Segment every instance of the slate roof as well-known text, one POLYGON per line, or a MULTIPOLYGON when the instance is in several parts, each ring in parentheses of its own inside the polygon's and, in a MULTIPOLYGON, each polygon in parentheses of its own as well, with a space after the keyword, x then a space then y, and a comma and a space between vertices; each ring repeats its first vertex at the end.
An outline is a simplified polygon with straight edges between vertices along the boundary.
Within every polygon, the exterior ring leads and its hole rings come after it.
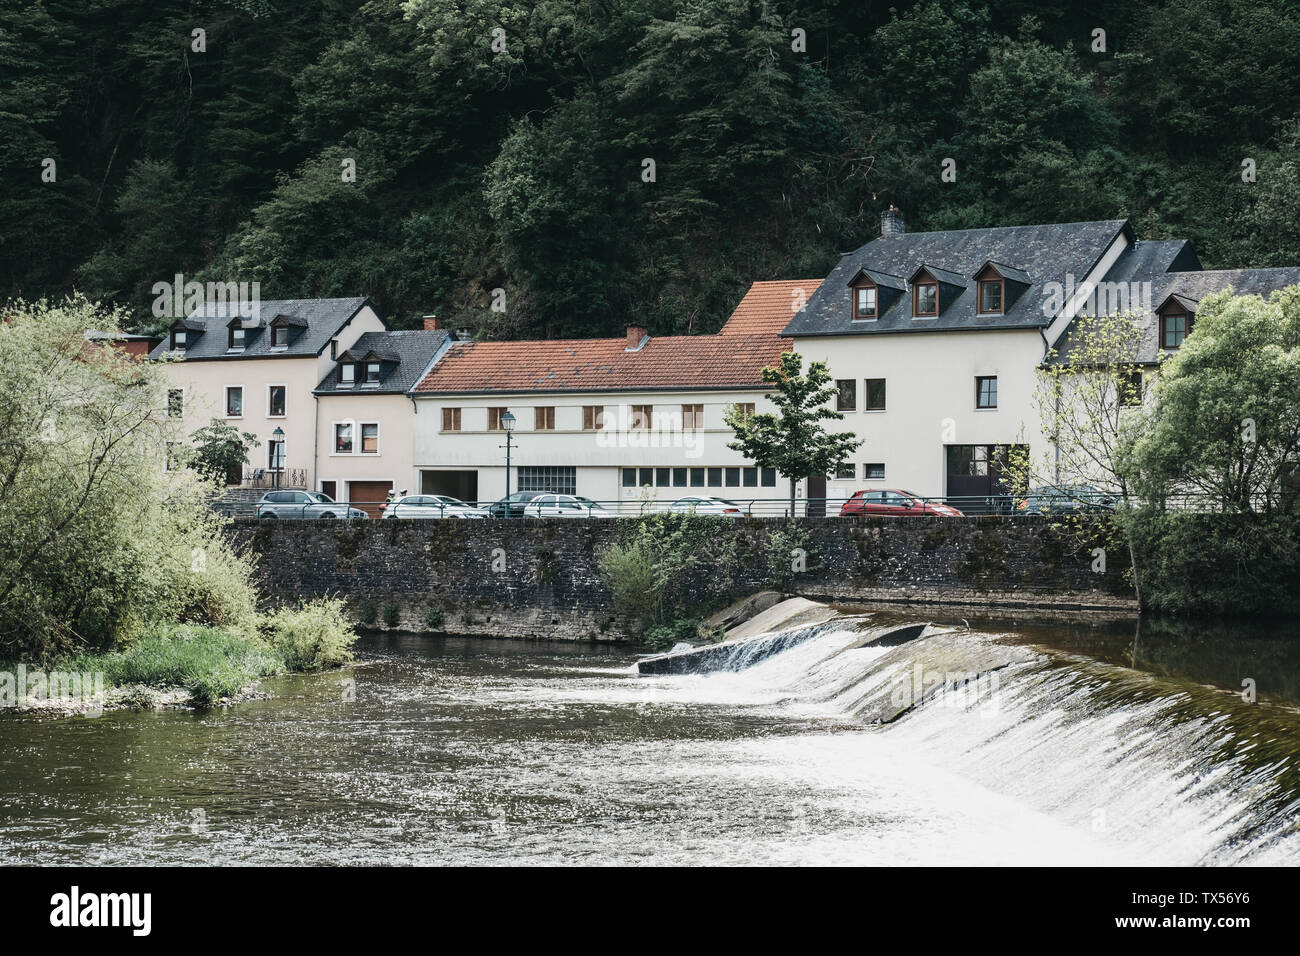
POLYGON ((406 392, 419 381, 450 337, 446 330, 411 330, 401 331, 367 332, 360 336, 350 349, 338 357, 341 361, 350 357, 360 362, 370 353, 389 365, 381 370, 381 380, 378 386, 355 385, 350 387, 340 387, 337 366, 323 379, 315 390, 315 394, 390 394, 406 392))
MULTIPOLYGON (((228 327, 234 316, 229 310, 222 311, 218 303, 207 303, 184 320, 187 327, 193 329, 202 328, 204 333, 192 339, 183 354, 185 361, 216 359, 230 360, 314 356, 320 354, 330 339, 370 301, 363 297, 331 299, 264 300, 260 302, 259 315, 260 321, 253 327, 246 320, 245 328, 257 328, 256 332, 249 331, 243 352, 228 352, 228 327), (271 350, 269 326, 280 315, 291 317, 302 329, 284 349, 271 350)), ((150 359, 158 359, 170 354, 170 335, 150 352, 150 359)))
POLYGON ((880 237, 843 256, 801 313, 796 315, 781 333, 787 336, 878 334, 887 332, 1009 328, 1038 328, 1048 325, 1051 317, 1043 315, 1043 284, 1064 281, 1068 273, 1078 282, 1093 269, 1116 237, 1128 227, 1124 220, 914 233, 880 237), (961 278, 965 288, 936 319, 912 319, 910 295, 899 296, 876 321, 852 320, 849 282, 861 268, 909 278, 921 267, 945 270, 961 278), (974 274, 991 259, 1026 274, 1031 286, 1011 304, 1005 315, 977 315, 974 274))
MULTIPOLYGON (((1300 283, 1300 267, 1197 271, 1154 271, 1160 262, 1175 262, 1170 253, 1173 246, 1182 246, 1182 241, 1145 242, 1138 245, 1170 247, 1146 252, 1145 264, 1154 268, 1147 272, 1133 268, 1131 263, 1118 262, 1107 275, 1107 281, 1140 282, 1148 280, 1151 284, 1150 300, 1130 309, 1135 313, 1134 320, 1143 333, 1137 363, 1151 365, 1158 363, 1160 358, 1158 317, 1155 312, 1171 295, 1194 314, 1198 302, 1208 296, 1230 287, 1237 294, 1257 294, 1266 298, 1274 291, 1300 283)), ((1076 341, 1077 323, 1072 323, 1063 336, 1053 361, 1058 363, 1068 361, 1076 341)), ((1103 308, 1103 312, 1115 311, 1103 308)))
POLYGON ((802 290, 806 302, 821 284, 822 279, 803 279, 754 282, 739 303, 718 334, 723 335, 766 333, 777 334, 788 324, 794 314, 795 292, 802 290))
POLYGON ((791 343, 772 333, 658 337, 651 337, 636 351, 627 351, 627 338, 481 342, 455 342, 413 390, 413 394, 441 393, 448 394, 602 391, 709 390, 762 387, 761 370, 778 364, 791 343))

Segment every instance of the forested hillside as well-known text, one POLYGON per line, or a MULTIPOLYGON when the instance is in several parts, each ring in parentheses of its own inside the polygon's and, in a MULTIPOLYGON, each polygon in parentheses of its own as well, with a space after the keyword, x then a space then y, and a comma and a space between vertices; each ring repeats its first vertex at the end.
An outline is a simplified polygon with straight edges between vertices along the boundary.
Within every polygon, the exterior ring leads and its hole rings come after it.
POLYGON ((804 3, 733 0, 499 0, 228 0, 7 0, 0 16, 0 298, 50 296, 75 289, 131 307, 141 328, 153 325, 151 285, 179 273, 202 280, 260 282, 263 298, 369 294, 400 328, 431 311, 489 337, 615 334, 632 318, 658 333, 715 331, 751 280, 824 275, 839 255, 876 235, 881 207, 898 204, 911 230, 1130 217, 1142 238, 1191 237, 1207 266, 1300 264, 1300 18, 1288 0, 1095 0, 1087 4, 1028 0, 804 3), (505 289, 505 312, 489 308, 496 288, 505 289), (941 177, 947 159, 955 160, 955 182, 941 177), (1242 181, 1247 158, 1258 181, 1242 181))

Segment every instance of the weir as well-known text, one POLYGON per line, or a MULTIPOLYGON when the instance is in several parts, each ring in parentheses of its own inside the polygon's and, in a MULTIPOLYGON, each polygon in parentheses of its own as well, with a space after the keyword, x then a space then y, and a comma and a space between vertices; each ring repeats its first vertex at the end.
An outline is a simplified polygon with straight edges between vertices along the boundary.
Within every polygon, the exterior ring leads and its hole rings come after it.
POLYGON ((1293 707, 1249 702, 1236 693, 1029 644, 1013 633, 924 625, 875 625, 869 615, 834 614, 815 623, 781 628, 704 648, 642 660, 636 669, 661 698, 689 688, 690 700, 708 702, 712 686, 725 701, 777 702, 794 718, 817 714, 876 736, 880 747, 952 773, 1115 846, 1139 849, 1141 857, 1179 864, 1294 863, 1300 854, 1300 714, 1293 707))

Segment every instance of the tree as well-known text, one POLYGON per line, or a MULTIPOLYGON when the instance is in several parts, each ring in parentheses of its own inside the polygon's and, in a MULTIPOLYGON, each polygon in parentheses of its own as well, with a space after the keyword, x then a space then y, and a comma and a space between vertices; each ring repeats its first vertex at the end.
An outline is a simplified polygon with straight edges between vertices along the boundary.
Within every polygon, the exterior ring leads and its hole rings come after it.
POLYGON ((234 426, 214 417, 209 424, 198 429, 190 436, 195 448, 188 463, 198 472, 215 481, 226 482, 229 476, 239 472, 248 461, 248 452, 261 443, 253 433, 242 432, 234 426))
POLYGON ((836 393, 826 362, 811 362, 806 375, 802 371, 803 359, 797 352, 783 353, 780 366, 762 369, 763 382, 776 387, 766 395, 777 406, 778 414, 767 413, 745 414, 735 405, 727 409, 726 420, 737 439, 727 445, 759 466, 774 468, 789 479, 790 516, 794 515, 797 480, 831 474, 863 443, 851 433, 827 433, 822 426, 823 421, 844 419, 842 414, 827 405, 836 393))
POLYGON ((1200 300, 1193 330, 1175 355, 1162 364, 1155 402, 1147 415, 1144 429, 1131 435, 1122 450, 1121 467, 1137 480, 1143 499, 1159 510, 1189 493, 1202 505, 1222 513, 1255 514, 1296 513, 1300 503, 1296 481, 1300 473, 1300 285, 1274 293, 1267 301, 1256 295, 1234 296, 1229 289, 1200 300))
POLYGON ((205 503, 211 488, 189 470, 163 470, 175 423, 167 415, 162 368, 86 342, 84 329, 117 329, 124 313, 105 312, 80 297, 61 303, 12 303, 0 328, 0 363, 6 370, 6 387, 0 391, 0 660, 43 659, 86 647, 106 648, 125 642, 161 620, 244 627, 251 622, 255 606, 249 566, 223 537, 222 520, 205 503))

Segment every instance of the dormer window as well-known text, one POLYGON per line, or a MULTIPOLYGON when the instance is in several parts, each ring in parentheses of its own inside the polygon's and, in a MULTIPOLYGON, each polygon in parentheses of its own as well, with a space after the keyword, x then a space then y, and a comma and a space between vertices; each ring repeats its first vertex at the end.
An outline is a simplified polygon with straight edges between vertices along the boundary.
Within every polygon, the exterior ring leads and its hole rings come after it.
POLYGON ((1161 350, 1175 350, 1181 346, 1190 330, 1190 317, 1188 313, 1180 311, 1169 311, 1162 315, 1160 321, 1160 334, 1161 350))
POLYGON ((271 333, 271 348, 287 348, 289 339, 289 327, 285 325, 272 326, 271 333))
POLYGON ((913 291, 913 315, 919 317, 932 317, 938 315, 938 295, 939 291, 937 282, 919 282, 914 284, 913 291))
POLYGON ((171 335, 171 349, 174 351, 185 351, 187 343, 187 331, 183 328, 177 328, 172 330, 171 335))
POLYGON ((381 364, 380 362, 367 362, 365 365, 365 376, 364 383, 367 385, 379 385, 381 364))
POLYGON ((229 333, 228 346, 229 350, 241 350, 245 347, 246 337, 246 331, 240 324, 234 324, 229 329, 229 333))
POLYGON ((854 289, 854 298, 853 319, 874 319, 878 317, 878 295, 876 286, 859 286, 854 289))
POLYGON ((978 311, 982 314, 1002 314, 1004 310, 1003 304, 1004 298, 1004 281, 1000 278, 993 278, 981 279, 978 284, 978 311))
POLYGON ((339 385, 345 387, 350 387, 354 385, 356 380, 356 366, 351 363, 344 363, 339 366, 339 385))

